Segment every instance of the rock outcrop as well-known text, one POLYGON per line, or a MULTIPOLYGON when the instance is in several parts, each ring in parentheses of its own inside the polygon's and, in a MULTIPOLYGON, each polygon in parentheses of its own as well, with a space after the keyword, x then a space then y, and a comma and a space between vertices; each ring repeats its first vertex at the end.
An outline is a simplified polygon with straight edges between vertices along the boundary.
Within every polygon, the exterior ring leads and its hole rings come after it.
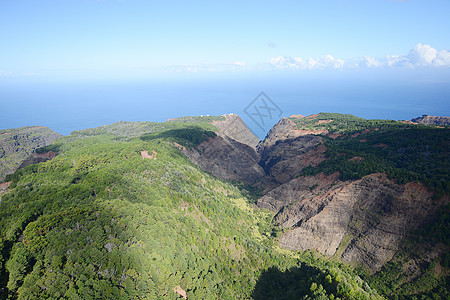
POLYGON ((296 124, 288 118, 283 118, 273 126, 267 134, 264 140, 261 141, 257 146, 258 152, 261 152, 265 148, 269 148, 273 146, 280 141, 287 140, 292 140, 300 136, 306 135, 305 131, 295 129, 296 124))
POLYGON ((240 180, 249 183, 254 183, 259 179, 264 176, 264 171, 258 163, 259 157, 255 150, 248 145, 239 142, 226 136, 222 136, 218 135, 203 142, 194 149, 186 149, 182 150, 188 158, 199 166, 205 171, 217 177, 232 180, 240 180))
POLYGON ((218 135, 222 137, 228 137, 236 141, 249 146, 255 148, 259 141, 259 140, 249 129, 242 120, 237 114, 230 114, 225 116, 225 120, 221 121, 214 121, 211 123, 219 129, 218 135))
POLYGON ((278 184, 285 183, 299 175, 302 170, 307 166, 311 165, 315 166, 325 159, 324 153, 326 149, 322 143, 322 139, 320 136, 310 135, 306 135, 290 139, 282 140, 268 147, 259 147, 260 160, 260 164, 263 168, 265 172, 272 180, 278 184))
MULTIPOLYGON (((258 187, 263 191, 263 196, 257 200, 257 206, 272 211, 274 223, 285 229, 279 240, 280 246, 290 250, 316 250, 325 255, 334 256, 346 262, 359 264, 373 271, 378 270, 396 254, 405 238, 412 237, 414 231, 436 217, 443 203, 449 203, 447 198, 440 202, 432 201, 432 193, 420 183, 399 184, 380 173, 371 174, 357 180, 341 181, 339 172, 329 175, 303 176, 302 171, 305 167, 318 165, 326 159, 325 135, 329 138, 341 138, 340 135, 331 136, 328 131, 301 130, 291 119, 283 118, 271 129, 263 141, 259 142, 255 149, 249 139, 243 124, 239 117, 231 117, 224 121, 213 121, 219 129, 219 135, 202 143, 196 149, 182 150, 189 158, 204 170, 220 178, 245 181, 258 187), (236 125, 235 129, 230 129, 230 123, 236 125)), ((359 156, 347 157, 349 162, 365 162, 364 158, 359 156)), ((319 120, 320 124, 330 123, 326 120, 319 120)), ((355 138, 360 134, 354 134, 349 138, 355 138)), ((356 144, 364 140, 355 139, 356 144)))
POLYGON ((42 153, 38 153, 34 152, 27 158, 22 162, 18 169, 23 168, 29 165, 47 161, 52 159, 57 155, 52 151, 48 151, 50 152, 42 153))
POLYGON ((333 178, 322 175, 311 178, 299 178, 272 191, 258 201, 258 206, 269 208, 275 211, 281 206, 275 217, 275 222, 286 228, 292 228, 280 237, 280 245, 285 248, 293 250, 301 250, 314 249, 326 255, 338 255, 343 261, 360 263, 368 267, 372 270, 377 270, 385 263, 390 260, 399 249, 401 241, 415 230, 437 214, 441 205, 431 202, 431 193, 419 183, 400 185, 389 180, 382 174, 372 174, 359 180, 347 182, 331 182, 333 178), (270 199, 276 199, 281 190, 284 199, 289 199, 284 207, 278 202, 270 199), (313 183, 315 188, 311 189, 313 183))
POLYGON ((256 150, 258 139, 247 127, 239 116, 235 114, 224 115, 224 120, 214 120, 211 123, 218 128, 217 136, 209 139, 203 142, 194 149, 181 148, 177 146, 190 160, 198 165, 205 171, 217 177, 230 180, 238 180, 253 184, 265 176, 264 171, 259 164, 259 156, 256 150))
POLYGON ((411 120, 411 121, 415 123, 431 125, 446 126, 450 126, 450 117, 437 116, 423 115, 422 117, 418 117, 411 120))
POLYGON ((325 159, 324 153, 326 150, 321 136, 307 133, 303 130, 299 130, 295 129, 295 123, 286 118, 282 118, 268 133, 264 140, 257 145, 257 150, 260 157, 260 164, 263 168, 266 175, 259 185, 266 192, 297 177, 306 166, 315 166, 325 159))

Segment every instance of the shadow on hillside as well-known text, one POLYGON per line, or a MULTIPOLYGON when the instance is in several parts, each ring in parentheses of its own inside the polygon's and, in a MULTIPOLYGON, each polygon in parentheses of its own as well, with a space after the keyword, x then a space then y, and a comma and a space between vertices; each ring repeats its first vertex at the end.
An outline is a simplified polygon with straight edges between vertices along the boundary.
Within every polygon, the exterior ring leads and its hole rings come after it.
POLYGON ((161 132, 144 134, 139 138, 144 141, 148 141, 161 138, 173 138, 187 142, 194 146, 198 146, 200 143, 209 138, 214 138, 216 135, 216 133, 212 131, 202 129, 199 127, 187 127, 189 128, 174 129, 168 130, 161 132))
POLYGON ((282 271, 275 267, 272 267, 267 270, 263 271, 255 286, 254 290, 251 297, 256 300, 271 299, 283 300, 286 299, 299 299, 307 294, 308 294, 312 281, 316 278, 321 275, 321 271, 317 268, 302 264, 302 267, 293 267, 284 271, 282 271))

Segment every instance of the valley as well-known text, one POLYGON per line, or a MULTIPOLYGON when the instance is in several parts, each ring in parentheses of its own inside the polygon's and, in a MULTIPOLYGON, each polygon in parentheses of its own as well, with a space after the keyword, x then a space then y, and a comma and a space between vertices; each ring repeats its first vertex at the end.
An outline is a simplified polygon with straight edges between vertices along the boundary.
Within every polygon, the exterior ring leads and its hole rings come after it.
POLYGON ((280 120, 260 142, 236 114, 213 117, 183 117, 162 123, 142 122, 123 122, 74 132, 49 143, 23 158, 21 168, 6 177, 0 191, 0 248, 1 292, 4 299, 64 298, 69 299, 174 299, 185 296, 189 299, 411 299, 432 298, 445 299, 450 295, 447 285, 450 269, 449 218, 450 164, 449 155, 450 129, 442 125, 443 119, 439 119, 439 126, 386 120, 365 120, 351 115, 321 113, 309 116, 294 115, 280 120))

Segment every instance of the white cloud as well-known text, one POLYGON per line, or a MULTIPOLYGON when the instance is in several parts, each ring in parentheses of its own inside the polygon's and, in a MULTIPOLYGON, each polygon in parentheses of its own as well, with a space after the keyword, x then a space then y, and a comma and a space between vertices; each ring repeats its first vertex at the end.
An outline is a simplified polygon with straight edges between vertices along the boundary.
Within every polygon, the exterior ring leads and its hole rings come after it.
POLYGON ((432 65, 434 60, 435 59, 437 54, 437 50, 433 48, 429 45, 424 45, 420 43, 408 52, 410 53, 405 57, 408 61, 410 63, 413 65, 420 66, 425 66, 432 65))
POLYGON ((365 57, 364 58, 361 63, 367 67, 371 68, 374 67, 380 67, 382 65, 381 62, 380 62, 373 57, 367 57, 369 56, 365 57))
POLYGON ((0 77, 5 77, 10 76, 14 73, 11 72, 7 72, 7 71, 0 70, 0 77))
POLYGON ((450 66, 450 52, 445 50, 440 50, 442 51, 437 52, 436 57, 433 61, 434 65, 439 66, 450 66))
POLYGON ((237 61, 232 63, 214 64, 203 63, 191 65, 183 65, 167 66, 166 68, 169 70, 173 70, 176 72, 188 72, 192 73, 203 72, 212 72, 233 71, 237 71, 245 68, 247 65, 244 61, 237 61))
POLYGON ((406 68, 429 67, 450 67, 450 52, 446 50, 438 50, 428 45, 419 43, 405 55, 389 55, 382 58, 378 58, 367 56, 357 60, 353 60, 345 61, 339 58, 335 58, 330 55, 318 59, 297 57, 281 56, 275 57, 270 60, 271 65, 277 68, 284 69, 335 69, 372 68, 406 68))
POLYGON ((429 45, 418 43, 414 48, 410 50, 408 54, 404 55, 389 55, 383 58, 378 59, 372 58, 371 59, 369 64, 366 57, 366 67, 379 67, 402 68, 433 67, 450 67, 450 52, 446 50, 441 50, 439 51, 429 45))
POLYGON ((342 59, 336 59, 330 55, 326 55, 325 57, 317 59, 309 58, 305 60, 301 58, 294 58, 290 57, 282 56, 275 57, 270 60, 270 63, 276 67, 282 69, 311 69, 338 68, 342 68, 345 63, 342 59))

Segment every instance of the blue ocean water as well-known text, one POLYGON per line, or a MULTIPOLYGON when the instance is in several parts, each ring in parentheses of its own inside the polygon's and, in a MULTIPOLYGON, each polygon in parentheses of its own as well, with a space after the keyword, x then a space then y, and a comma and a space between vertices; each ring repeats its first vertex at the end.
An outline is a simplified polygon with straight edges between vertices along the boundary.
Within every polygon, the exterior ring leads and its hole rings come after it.
POLYGON ((267 132, 280 117, 295 114, 307 115, 320 112, 331 112, 348 113, 365 118, 407 120, 424 114, 450 116, 450 85, 444 81, 428 80, 413 78, 395 80, 369 77, 361 79, 342 76, 323 78, 319 74, 309 77, 284 76, 273 75, 241 78, 225 77, 181 77, 174 79, 97 82, 53 82, 49 81, 29 82, 0 81, 0 129, 12 128, 33 125, 47 126, 60 133, 66 135, 75 130, 90 128, 119 121, 149 121, 162 122, 170 118, 191 115, 219 115, 229 113, 238 113, 249 127, 258 137, 263 138, 267 132), (262 90, 281 109, 282 113, 265 119, 264 124, 256 124, 244 110, 262 90))

